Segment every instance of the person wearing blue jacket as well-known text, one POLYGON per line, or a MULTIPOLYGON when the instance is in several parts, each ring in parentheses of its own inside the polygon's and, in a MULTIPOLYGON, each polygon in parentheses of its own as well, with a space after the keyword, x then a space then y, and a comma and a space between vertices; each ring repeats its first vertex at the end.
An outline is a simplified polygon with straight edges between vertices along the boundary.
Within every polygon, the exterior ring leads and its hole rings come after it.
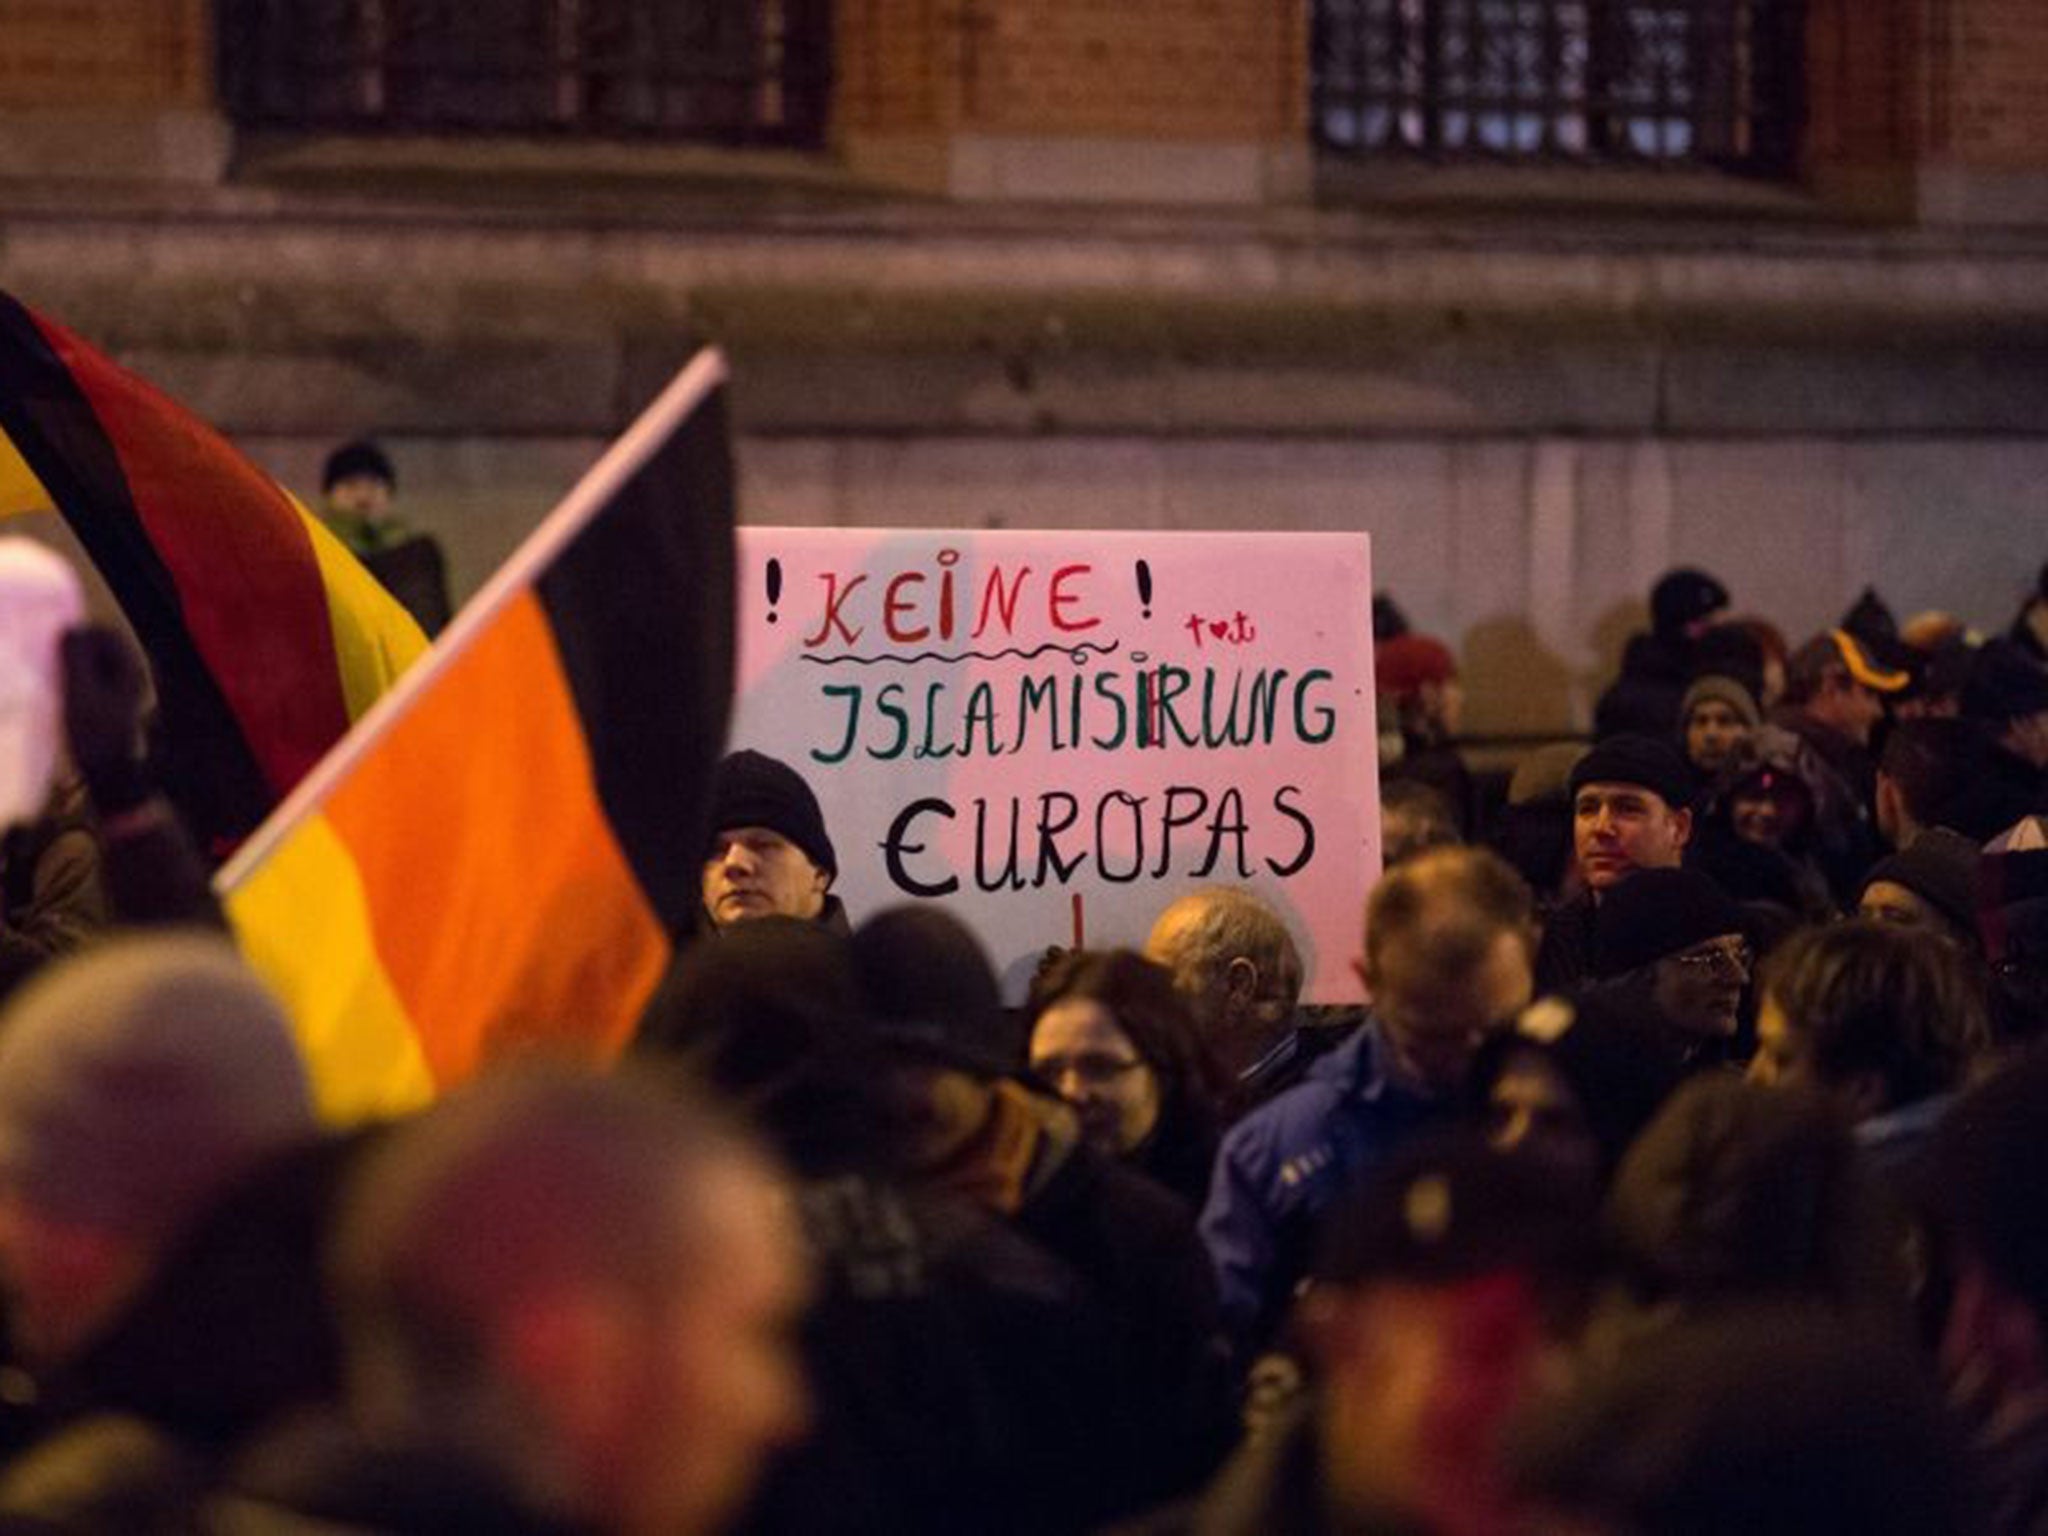
POLYGON ((1360 974, 1373 1001, 1367 1021, 1350 1040, 1315 1065, 1307 1079, 1237 1122, 1222 1143, 1199 1229, 1217 1274, 1224 1323, 1245 1357, 1271 1338, 1308 1266, 1316 1225, 1337 1195, 1429 1129, 1455 1120, 1472 1057, 1489 1032, 1510 1022, 1531 999, 1533 948, 1532 902, 1526 885, 1501 859, 1482 848, 1450 847, 1433 850, 1387 873, 1370 897, 1360 974))

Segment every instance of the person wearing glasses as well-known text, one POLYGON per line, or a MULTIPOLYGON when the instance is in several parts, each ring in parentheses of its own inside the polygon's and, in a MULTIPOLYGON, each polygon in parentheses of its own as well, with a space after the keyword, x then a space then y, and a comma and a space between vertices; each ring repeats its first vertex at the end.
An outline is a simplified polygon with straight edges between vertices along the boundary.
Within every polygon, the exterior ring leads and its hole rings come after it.
POLYGON ((1611 888, 1596 917, 1593 971, 1600 994, 1634 1007, 1646 1023, 1668 1032, 1690 1066, 1701 1066, 1725 1059, 1739 1027, 1753 962, 1742 909, 1705 875, 1683 868, 1642 870, 1611 888))
POLYGON ((1030 1000, 1029 1066, 1035 1075, 1075 1109, 1084 1137, 1099 1151, 1138 1169, 1197 1209, 1205 1195, 1219 1135, 1218 1098, 1225 1074, 1201 1044, 1192 1016, 1165 969, 1128 950, 1070 952, 1060 957, 1035 983, 1030 1000))

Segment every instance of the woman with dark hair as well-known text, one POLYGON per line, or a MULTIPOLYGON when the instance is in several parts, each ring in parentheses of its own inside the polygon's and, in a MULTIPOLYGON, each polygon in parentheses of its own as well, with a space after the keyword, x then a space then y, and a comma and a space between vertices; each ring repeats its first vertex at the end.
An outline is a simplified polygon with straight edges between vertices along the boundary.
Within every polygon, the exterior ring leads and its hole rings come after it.
POLYGON ((1071 952, 1058 958, 1035 980, 1029 999, 1028 1061, 1033 1073, 1076 1109, 1086 1139, 1099 1150, 1139 1170, 1198 1209, 1205 1197, 1220 1130, 1217 1107, 1224 1087, 1221 1071, 1200 1045, 1192 1019, 1165 969, 1128 950, 1071 952))

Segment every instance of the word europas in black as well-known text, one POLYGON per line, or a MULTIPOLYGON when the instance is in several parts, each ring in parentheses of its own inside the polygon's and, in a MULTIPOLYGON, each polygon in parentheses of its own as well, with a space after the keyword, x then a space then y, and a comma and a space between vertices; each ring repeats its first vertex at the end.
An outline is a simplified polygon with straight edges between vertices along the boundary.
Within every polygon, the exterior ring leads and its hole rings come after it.
MULTIPOLYGON (((1195 786, 1175 785, 1155 797, 1114 790, 1099 795, 1085 813, 1082 799, 1062 789, 1037 794, 1034 808, 1022 797, 994 800, 978 797, 971 802, 975 825, 974 883, 984 893, 1069 884, 1083 869, 1112 885, 1168 877, 1180 857, 1199 852, 1199 862, 1186 873, 1193 879, 1211 878, 1228 855, 1233 878, 1243 880, 1253 876, 1253 831, 1240 789, 1228 788, 1215 797, 1195 786)), ((888 877, 899 890, 918 898, 938 898, 959 890, 961 877, 950 872, 927 879, 911 866, 925 851, 930 817, 953 822, 961 813, 948 799, 927 796, 907 804, 894 818, 881 845, 888 877)), ((1317 848, 1314 824, 1295 802, 1302 790, 1291 784, 1275 788, 1270 807, 1280 820, 1266 818, 1261 825, 1291 837, 1294 845, 1285 858, 1262 856, 1258 859, 1275 878, 1288 879, 1308 866, 1317 848)))

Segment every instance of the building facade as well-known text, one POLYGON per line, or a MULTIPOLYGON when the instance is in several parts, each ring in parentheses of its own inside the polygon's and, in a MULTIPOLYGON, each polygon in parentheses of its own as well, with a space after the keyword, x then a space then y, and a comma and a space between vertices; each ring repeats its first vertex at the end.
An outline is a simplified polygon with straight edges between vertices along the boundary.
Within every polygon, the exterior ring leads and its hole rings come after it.
POLYGON ((470 8, 413 0, 0 0, 0 285, 103 344, 211 418, 303 492, 333 442, 374 431, 399 461, 402 506, 447 543, 459 588, 476 585, 701 337, 733 354, 744 516, 761 523, 1369 529, 1381 585, 1464 654, 1476 730, 1549 731, 1583 721, 1657 572, 1679 561, 1716 569, 1745 608, 1800 632, 1832 620, 1869 580, 1904 614, 1935 607, 2002 624, 2048 550, 2048 6, 2007 0, 747 0, 512 0, 470 8))

